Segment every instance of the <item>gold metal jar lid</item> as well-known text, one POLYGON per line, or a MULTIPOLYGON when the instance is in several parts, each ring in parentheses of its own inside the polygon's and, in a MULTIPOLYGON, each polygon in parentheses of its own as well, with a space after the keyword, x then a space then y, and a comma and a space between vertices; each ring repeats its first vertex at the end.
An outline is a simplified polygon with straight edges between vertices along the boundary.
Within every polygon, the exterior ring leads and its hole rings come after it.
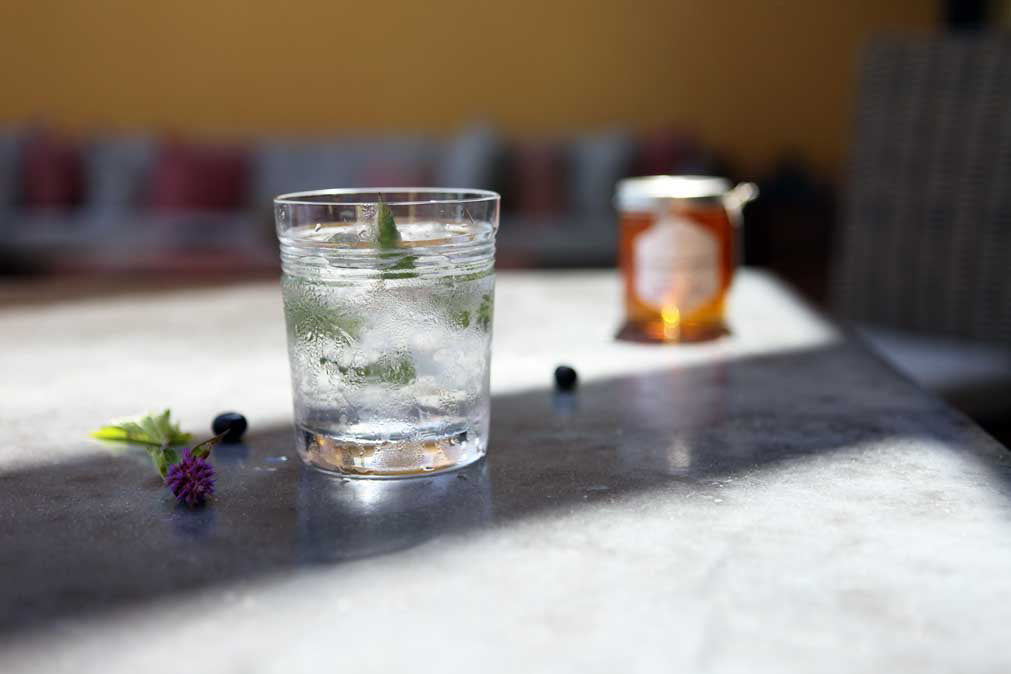
POLYGON ((659 175, 645 177, 627 178, 618 182, 615 195, 615 207, 621 211, 651 211, 672 200, 688 200, 725 202, 733 195, 732 201, 739 205, 751 200, 757 195, 757 189, 752 183, 743 183, 732 188, 730 182, 723 178, 711 176, 681 175, 659 175))

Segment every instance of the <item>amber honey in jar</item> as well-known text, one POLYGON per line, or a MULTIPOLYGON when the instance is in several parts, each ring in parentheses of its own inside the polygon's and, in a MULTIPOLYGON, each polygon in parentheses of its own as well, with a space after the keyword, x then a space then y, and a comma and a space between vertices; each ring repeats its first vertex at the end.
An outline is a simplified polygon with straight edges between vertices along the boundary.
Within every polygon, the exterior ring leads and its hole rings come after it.
POLYGON ((619 264, 624 282, 626 322, 621 334, 628 338, 670 342, 703 340, 724 334, 724 310, 736 263, 736 238, 741 206, 755 196, 758 190, 750 183, 732 188, 726 179, 703 176, 654 176, 622 180, 617 187, 616 204, 620 219, 619 264))

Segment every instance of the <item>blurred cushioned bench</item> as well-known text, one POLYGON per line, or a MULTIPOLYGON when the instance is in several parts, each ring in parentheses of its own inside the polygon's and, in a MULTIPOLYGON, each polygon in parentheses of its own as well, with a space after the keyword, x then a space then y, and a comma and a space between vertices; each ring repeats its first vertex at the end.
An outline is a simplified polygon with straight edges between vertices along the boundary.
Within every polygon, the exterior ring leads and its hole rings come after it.
POLYGON ((476 126, 444 138, 404 135, 334 138, 265 138, 236 142, 114 134, 75 139, 45 128, 0 131, 0 251, 26 259, 41 269, 184 269, 213 253, 228 255, 230 265, 272 269, 277 265, 271 198, 279 193, 331 187, 427 186, 492 188, 504 194, 498 258, 501 266, 610 266, 615 260, 616 224, 610 201, 615 182, 635 170, 707 170, 713 157, 685 135, 635 136, 613 131, 525 141, 504 138, 488 127, 476 126))

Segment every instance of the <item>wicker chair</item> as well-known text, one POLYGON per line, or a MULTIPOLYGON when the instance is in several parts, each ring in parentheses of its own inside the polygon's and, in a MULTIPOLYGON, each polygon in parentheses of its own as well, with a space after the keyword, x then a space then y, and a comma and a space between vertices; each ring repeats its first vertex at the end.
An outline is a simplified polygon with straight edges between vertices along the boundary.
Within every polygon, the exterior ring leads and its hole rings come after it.
POLYGON ((833 305, 840 315, 857 323, 872 345, 914 379, 944 395, 975 417, 990 417, 1011 412, 1011 38, 977 37, 883 37, 870 43, 863 66, 848 187, 833 276, 833 305))

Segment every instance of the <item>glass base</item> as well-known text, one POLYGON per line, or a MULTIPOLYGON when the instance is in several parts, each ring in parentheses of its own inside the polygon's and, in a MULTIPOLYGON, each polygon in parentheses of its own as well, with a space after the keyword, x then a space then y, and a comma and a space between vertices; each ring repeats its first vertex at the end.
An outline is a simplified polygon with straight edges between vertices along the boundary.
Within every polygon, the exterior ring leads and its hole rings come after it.
POLYGON ((477 461, 485 455, 486 440, 471 432, 462 432, 440 438, 388 441, 364 441, 360 438, 340 437, 296 425, 296 447, 301 458, 308 465, 323 471, 351 478, 399 478, 421 476, 458 469, 477 461))

